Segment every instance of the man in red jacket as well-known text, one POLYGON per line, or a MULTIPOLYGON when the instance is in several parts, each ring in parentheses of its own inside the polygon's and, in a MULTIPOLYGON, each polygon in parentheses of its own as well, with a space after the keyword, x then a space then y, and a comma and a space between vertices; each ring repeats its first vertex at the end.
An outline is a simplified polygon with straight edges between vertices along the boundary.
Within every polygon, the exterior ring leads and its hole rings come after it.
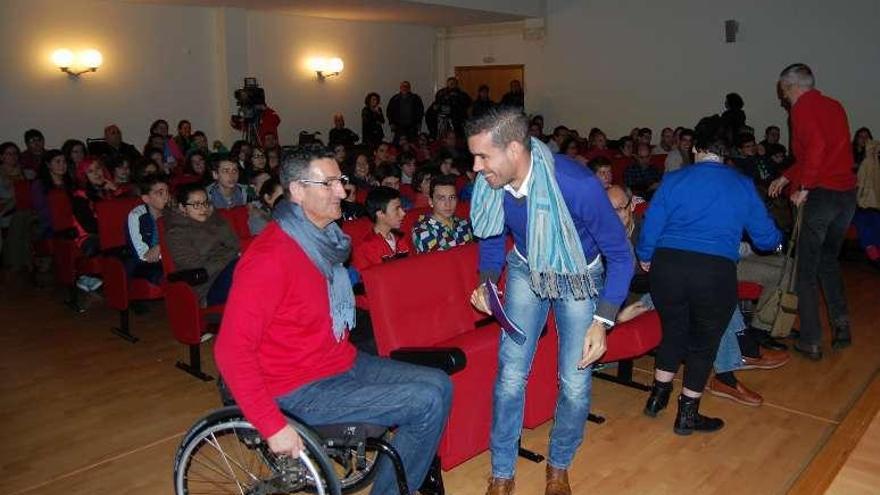
POLYGON ((842 278, 837 258, 847 229, 855 212, 856 202, 856 181, 847 115, 839 102, 822 94, 814 88, 815 80, 811 70, 806 64, 794 64, 781 71, 777 91, 790 110, 792 137, 791 141, 795 163, 770 185, 769 195, 776 198, 787 185, 792 202, 803 210, 802 224, 798 240, 798 260, 796 268, 800 336, 794 348, 814 361, 821 359, 821 324, 819 320, 819 304, 818 283, 822 284, 833 334, 832 347, 836 349, 848 346, 851 342, 848 313, 842 278))
MULTIPOLYGON (((358 422, 397 427, 392 443, 402 458, 411 492, 419 488, 432 462, 448 414, 451 397, 451 382, 442 371, 357 353, 347 334, 354 325, 354 296, 344 263, 350 254, 350 240, 334 221, 341 216, 340 202, 345 196, 344 177, 331 153, 287 158, 282 168, 282 181, 290 201, 282 201, 276 208, 273 220, 239 260, 215 349, 216 363, 239 407, 276 453, 297 456, 302 449, 302 441, 286 419, 283 410, 310 424, 332 424, 358 422)), ((396 493, 396 478, 389 461, 383 458, 371 493, 378 494, 396 493)))

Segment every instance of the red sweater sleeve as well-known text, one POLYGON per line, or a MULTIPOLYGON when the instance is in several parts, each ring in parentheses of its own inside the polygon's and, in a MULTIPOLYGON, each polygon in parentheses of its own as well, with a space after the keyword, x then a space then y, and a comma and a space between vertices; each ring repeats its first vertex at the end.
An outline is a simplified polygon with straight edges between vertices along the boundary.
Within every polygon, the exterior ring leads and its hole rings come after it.
POLYGON ((284 260, 278 258, 277 253, 250 253, 239 261, 235 271, 233 285, 225 307, 222 325, 214 350, 217 366, 244 414, 265 438, 272 436, 287 424, 285 417, 275 402, 263 378, 259 357, 259 346, 270 322, 284 296, 293 276, 284 260))

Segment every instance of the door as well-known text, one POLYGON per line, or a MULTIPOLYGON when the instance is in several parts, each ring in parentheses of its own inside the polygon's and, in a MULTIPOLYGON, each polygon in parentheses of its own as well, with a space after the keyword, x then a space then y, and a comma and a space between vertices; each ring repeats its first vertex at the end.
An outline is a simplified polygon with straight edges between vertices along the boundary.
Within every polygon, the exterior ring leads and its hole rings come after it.
POLYGON ((461 66, 455 68, 455 75, 459 82, 459 87, 469 95, 472 99, 476 99, 479 86, 484 84, 488 86, 491 101, 499 103, 504 94, 508 92, 511 80, 519 80, 522 84, 524 80, 524 65, 491 65, 489 66, 461 66))

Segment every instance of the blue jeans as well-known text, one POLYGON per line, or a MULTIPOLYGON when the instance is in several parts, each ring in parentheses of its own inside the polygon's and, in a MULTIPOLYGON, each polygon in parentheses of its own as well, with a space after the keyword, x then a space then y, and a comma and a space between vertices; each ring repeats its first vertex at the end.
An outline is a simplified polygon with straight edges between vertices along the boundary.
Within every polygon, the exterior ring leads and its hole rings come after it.
MULTIPOLYGON (((591 367, 579 370, 576 365, 581 360, 586 329, 590 326, 596 306, 595 299, 590 298, 579 300, 569 297, 553 300, 540 298, 531 290, 528 263, 513 250, 507 255, 507 281, 504 305, 507 316, 527 334, 527 341, 522 345, 517 344, 502 331, 499 354, 499 368, 493 395, 493 417, 490 444, 492 456, 492 476, 499 478, 513 478, 524 416, 525 387, 538 341, 552 303, 558 334, 558 360, 559 390, 553 427, 550 435, 549 464, 556 468, 568 468, 583 438, 586 420, 590 411, 591 367)), ((604 269, 600 260, 590 266, 589 274, 598 290, 603 286, 604 269)))
MULTIPOLYGON (((742 313, 738 306, 736 307, 721 338, 719 346, 713 366, 716 374, 734 371, 741 368, 743 357, 739 342, 737 335, 744 331, 746 327, 742 313)), ((654 309, 653 302, 649 293, 642 295, 641 302, 650 309, 654 309)))
MULTIPOLYGON (((439 370, 358 353, 354 366, 346 372, 307 384, 277 399, 280 408, 308 424, 365 423, 397 427, 392 443, 403 461, 410 492, 420 487, 435 455, 447 418, 451 401, 452 385, 447 375, 439 370)), ((370 493, 380 495, 397 493, 396 476, 390 463, 383 455, 370 493)))

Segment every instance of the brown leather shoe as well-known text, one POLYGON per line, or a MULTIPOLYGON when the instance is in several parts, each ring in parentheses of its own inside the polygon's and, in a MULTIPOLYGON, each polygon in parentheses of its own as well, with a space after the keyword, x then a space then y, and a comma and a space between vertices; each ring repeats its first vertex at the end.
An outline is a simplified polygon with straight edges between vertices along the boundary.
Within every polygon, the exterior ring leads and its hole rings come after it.
POLYGON ((713 376, 706 389, 713 395, 730 399, 741 404, 754 407, 759 406, 763 403, 763 399, 761 395, 747 388, 741 381, 737 381, 736 387, 732 387, 722 382, 713 376))
POLYGON ((514 493, 514 488, 515 484, 513 479, 499 478, 491 477, 489 480, 489 485, 487 489, 486 495, 510 495, 514 493))
POLYGON ((547 463, 546 474, 547 479, 546 486, 545 495, 571 495, 571 490, 568 479, 568 473, 566 469, 560 469, 554 468, 547 463))
POLYGON ((745 370, 752 369, 773 369, 778 368, 786 364, 790 359, 789 352, 766 349, 761 349, 760 356, 759 358, 743 357, 743 365, 741 369, 745 370))

